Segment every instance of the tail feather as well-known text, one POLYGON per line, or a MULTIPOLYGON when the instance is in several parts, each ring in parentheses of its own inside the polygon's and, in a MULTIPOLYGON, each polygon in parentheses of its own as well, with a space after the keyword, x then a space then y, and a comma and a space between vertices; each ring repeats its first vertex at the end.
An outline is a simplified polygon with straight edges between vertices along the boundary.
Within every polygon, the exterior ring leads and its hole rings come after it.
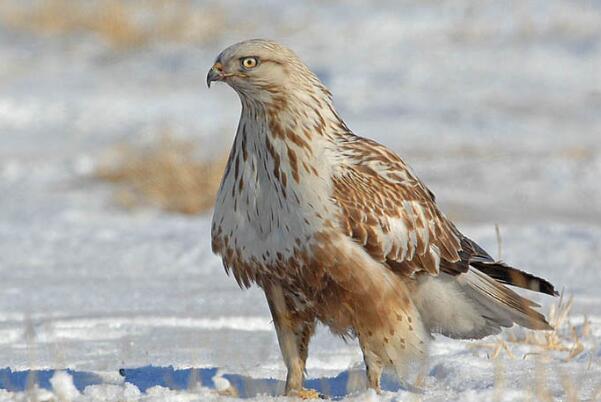
POLYGON ((501 283, 526 289, 555 296, 558 296, 559 294, 551 283, 546 280, 507 265, 500 261, 470 261, 470 265, 475 268, 501 283))
POLYGON ((555 296, 560 295, 551 283, 544 279, 518 269, 507 265, 501 261, 496 261, 481 247, 477 243, 463 235, 462 240, 463 252, 466 264, 475 268, 501 283, 530 290, 555 296))
POLYGON ((539 306, 532 301, 521 296, 493 278, 474 268, 470 268, 468 272, 454 276, 443 273, 437 277, 426 275, 418 276, 412 297, 425 325, 431 332, 438 333, 454 338, 481 338, 488 335, 499 333, 502 327, 511 327, 514 323, 530 329, 545 330, 552 329, 543 315, 533 309, 539 306))
POLYGON ((472 270, 457 279, 468 296, 475 302, 494 313, 494 315, 488 318, 495 320, 495 317, 499 317, 499 325, 508 320, 524 327, 532 329, 543 330, 548 330, 552 329, 543 315, 532 308, 540 306, 530 300, 525 298, 483 273, 477 270, 472 270))

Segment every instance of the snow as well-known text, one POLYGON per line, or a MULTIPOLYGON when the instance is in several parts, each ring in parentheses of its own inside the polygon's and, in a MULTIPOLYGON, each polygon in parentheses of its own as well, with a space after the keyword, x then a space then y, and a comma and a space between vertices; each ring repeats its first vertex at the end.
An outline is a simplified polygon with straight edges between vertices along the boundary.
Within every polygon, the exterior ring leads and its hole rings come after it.
MULTIPOLYGON (((89 178, 106 151, 120 142, 148 143, 165 130, 203 144, 202 156, 226 152, 240 116, 237 95, 223 85, 206 90, 205 74, 220 50, 239 39, 268 36, 292 46, 332 89, 339 112, 356 133, 381 141, 400 153, 436 194, 440 204, 465 233, 496 256, 495 222, 501 225, 503 259, 549 280, 575 297, 569 323, 580 333, 584 351, 570 360, 569 352, 545 351, 531 345, 509 344, 515 359, 503 351, 497 359, 490 358, 497 338, 467 342, 438 337, 433 344, 421 393, 415 394, 386 377, 382 397, 365 390, 360 351, 355 341, 345 343, 320 327, 311 345, 307 385, 329 395, 348 400, 523 400, 538 395, 568 399, 572 388, 578 399, 595 399, 601 391, 601 185, 601 3, 562 0, 402 2, 296 2, 288 5, 268 0, 241 2, 226 0, 211 3, 229 11, 227 22, 215 39, 202 44, 160 43, 129 51, 116 51, 94 35, 35 36, 0 26, 0 245, 0 366, 0 400, 147 401, 235 400, 227 391, 232 384, 242 396, 266 401, 282 390, 285 373, 264 295, 256 288, 241 292, 209 249, 210 214, 188 217, 145 209, 125 212, 112 201, 112 188, 89 178)), ((533 294, 545 312, 556 300, 533 294)), ((572 339, 568 323, 561 336, 572 339)))
POLYGON ((56 371, 50 380, 50 384, 54 393, 59 400, 64 401, 70 401, 78 397, 80 394, 73 382, 72 376, 62 371, 56 371))

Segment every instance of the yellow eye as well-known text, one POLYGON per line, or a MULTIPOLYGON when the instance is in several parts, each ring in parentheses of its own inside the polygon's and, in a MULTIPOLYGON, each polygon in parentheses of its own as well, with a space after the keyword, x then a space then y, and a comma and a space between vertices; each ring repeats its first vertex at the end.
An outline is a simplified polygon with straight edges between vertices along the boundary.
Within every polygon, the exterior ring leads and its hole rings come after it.
POLYGON ((256 58, 254 57, 246 57, 241 60, 241 64, 244 69, 251 69, 257 66, 258 63, 256 58))

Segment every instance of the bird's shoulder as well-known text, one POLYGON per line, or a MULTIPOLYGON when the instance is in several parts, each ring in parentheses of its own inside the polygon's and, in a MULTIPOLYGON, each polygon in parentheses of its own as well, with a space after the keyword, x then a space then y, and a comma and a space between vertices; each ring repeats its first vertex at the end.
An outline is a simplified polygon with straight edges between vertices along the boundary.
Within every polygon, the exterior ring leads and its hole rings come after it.
POLYGON ((384 145, 370 139, 361 137, 354 135, 346 137, 339 145, 345 158, 340 170, 343 174, 355 170, 362 172, 367 177, 372 177, 378 181, 392 185, 400 185, 413 189, 413 194, 420 197, 425 201, 435 203, 435 197, 433 192, 428 189, 414 173, 408 164, 396 153, 384 145))

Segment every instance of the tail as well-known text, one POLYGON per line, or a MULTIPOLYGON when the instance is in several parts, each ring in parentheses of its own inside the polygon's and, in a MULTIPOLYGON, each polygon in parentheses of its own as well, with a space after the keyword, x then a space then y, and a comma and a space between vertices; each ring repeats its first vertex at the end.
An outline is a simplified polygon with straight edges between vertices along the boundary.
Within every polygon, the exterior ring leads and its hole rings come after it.
POLYGON ((507 265, 501 261, 496 261, 483 249, 475 242, 467 237, 462 236, 462 246, 467 252, 467 263, 492 278, 502 283, 554 296, 558 296, 559 294, 551 283, 546 280, 507 265))
MULTIPOLYGON (((413 296, 413 300, 420 313, 425 324, 430 331, 454 338, 481 338, 488 335, 499 333, 503 327, 510 327, 515 323, 527 328, 539 330, 548 330, 552 329, 542 314, 534 310, 538 305, 532 301, 521 296, 502 284, 509 282, 488 275, 481 270, 470 267, 467 272, 455 276, 442 273, 436 277, 424 274, 418 276, 413 296)), ((531 275, 515 270, 527 277, 537 278, 531 275)), ((539 280, 551 286, 551 294, 555 293, 553 288, 547 281, 539 280)), ((491 263, 493 275, 499 275, 491 263)), ((549 289, 543 284, 542 288, 549 289)))
POLYGON ((554 296, 558 296, 559 294, 551 283, 546 280, 515 268, 511 267, 500 261, 485 261, 471 260, 469 264, 488 276, 502 283, 554 296))

